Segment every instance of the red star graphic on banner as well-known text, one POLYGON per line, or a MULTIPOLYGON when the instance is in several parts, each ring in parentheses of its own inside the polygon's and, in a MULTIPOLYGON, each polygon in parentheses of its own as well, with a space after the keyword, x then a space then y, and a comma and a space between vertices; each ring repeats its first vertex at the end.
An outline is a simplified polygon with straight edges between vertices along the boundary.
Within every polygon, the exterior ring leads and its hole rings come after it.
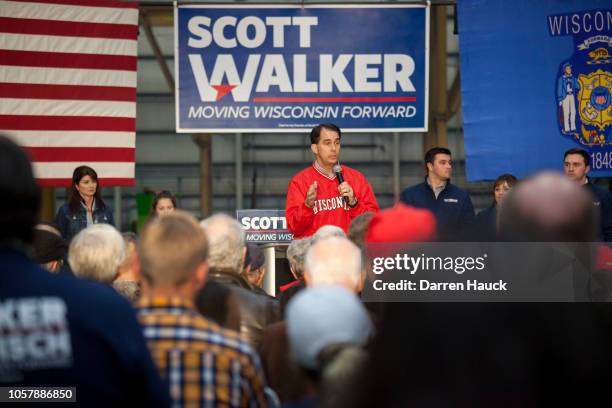
POLYGON ((224 85, 212 85, 212 86, 217 92, 216 101, 218 101, 233 90, 237 85, 232 85, 226 84, 224 85))

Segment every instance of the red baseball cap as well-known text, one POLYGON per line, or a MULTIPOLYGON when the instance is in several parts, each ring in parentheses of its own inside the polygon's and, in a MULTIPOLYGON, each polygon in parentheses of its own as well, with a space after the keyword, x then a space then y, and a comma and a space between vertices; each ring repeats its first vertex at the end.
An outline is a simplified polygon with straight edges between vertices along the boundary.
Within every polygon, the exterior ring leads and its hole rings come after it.
POLYGON ((436 222, 435 217, 432 212, 426 209, 415 208, 398 202, 394 207, 380 211, 374 215, 368 227, 366 238, 366 243, 417 242, 422 242, 431 241, 435 238, 436 232, 436 222))

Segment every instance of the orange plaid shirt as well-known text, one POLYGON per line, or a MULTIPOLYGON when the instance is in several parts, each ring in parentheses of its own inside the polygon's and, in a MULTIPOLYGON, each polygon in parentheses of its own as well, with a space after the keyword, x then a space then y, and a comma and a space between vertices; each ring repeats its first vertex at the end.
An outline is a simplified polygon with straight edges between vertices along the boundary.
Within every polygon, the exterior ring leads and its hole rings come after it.
POLYGON ((138 313, 148 345, 163 379, 168 383, 173 406, 194 407, 263 407, 267 405, 264 393, 265 381, 259 358, 249 345, 240 339, 238 333, 224 329, 215 323, 205 318, 195 310, 193 303, 185 299, 160 297, 152 298, 143 297, 138 304, 138 313))

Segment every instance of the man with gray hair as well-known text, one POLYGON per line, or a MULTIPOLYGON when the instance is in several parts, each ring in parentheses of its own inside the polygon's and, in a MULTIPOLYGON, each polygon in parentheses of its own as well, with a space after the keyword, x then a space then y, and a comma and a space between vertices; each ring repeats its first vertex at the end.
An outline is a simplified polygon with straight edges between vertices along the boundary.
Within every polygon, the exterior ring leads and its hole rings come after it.
POLYGON ((343 229, 337 226, 333 225, 322 225, 316 232, 312 237, 313 243, 319 240, 324 238, 333 236, 338 237, 347 237, 343 229))
POLYGON ((284 285, 279 288, 280 292, 280 300, 281 312, 284 317, 285 313, 285 309, 290 299, 301 290, 305 288, 304 276, 304 265, 306 253, 312 244, 312 237, 308 237, 306 238, 293 240, 287 249, 287 259, 289 263, 290 270, 295 280, 284 285))
POLYGON ((256 347, 259 343, 263 329, 280 318, 280 314, 277 302, 265 296, 254 293, 250 285, 241 274, 246 253, 245 236, 243 228, 239 222, 225 214, 215 214, 201 221, 200 225, 204 228, 209 245, 209 279, 228 286, 237 302, 240 314, 240 330, 242 337, 256 347))
POLYGON ((295 279, 302 279, 304 271, 304 266, 305 258, 306 254, 312 243, 311 238, 306 238, 300 239, 293 240, 290 244, 287 249, 287 257, 290 267, 291 272, 295 279))
POLYGON ((241 271, 246 253, 245 234, 241 224, 236 220, 225 214, 215 214, 201 221, 200 224, 205 230, 210 245, 209 264, 211 269, 235 271, 241 271))
POLYGON ((118 268, 125 256, 125 246, 124 241, 121 235, 115 228, 108 224, 96 224, 83 230, 76 235, 71 242, 69 248, 68 261, 73 272, 78 278, 84 278, 107 284, 111 284, 118 274, 118 268))
POLYGON ((307 252, 305 260, 305 274, 304 276, 307 286, 331 285, 337 286, 341 286, 355 293, 360 292, 363 281, 362 277, 363 273, 361 252, 358 247, 346 238, 334 237, 328 237, 315 242, 307 252))
POLYGON ((365 256, 366 245, 365 244, 365 239, 370 223, 372 219, 376 214, 372 212, 367 212, 360 215, 353 220, 351 224, 347 233, 347 238, 360 248, 362 252, 365 256))

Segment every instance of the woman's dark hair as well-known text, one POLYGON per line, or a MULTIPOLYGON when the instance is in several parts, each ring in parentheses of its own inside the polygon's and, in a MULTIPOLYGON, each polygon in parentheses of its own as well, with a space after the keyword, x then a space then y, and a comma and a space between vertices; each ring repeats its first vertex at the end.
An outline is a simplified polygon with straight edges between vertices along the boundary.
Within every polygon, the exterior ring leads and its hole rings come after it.
POLYGON ((156 212, 155 210, 158 203, 161 199, 170 199, 175 209, 177 208, 176 198, 174 196, 170 191, 165 190, 161 190, 161 191, 156 192, 153 200, 152 205, 150 212, 150 216, 155 216, 156 212))
MULTIPOLYGON (((518 181, 518 180, 514 175, 507 173, 501 175, 497 177, 493 185, 493 194, 495 193, 495 189, 499 186, 505 184, 503 183, 507 183, 509 187, 513 187, 518 181)), ((493 198, 493 201, 492 206, 495 206, 496 204, 495 198, 493 198)))
POLYGON ((97 185, 94 197, 97 208, 105 209, 105 204, 101 197, 101 188, 96 171, 91 167, 83 165, 75 168, 72 178, 71 191, 69 199, 69 205, 70 211, 74 213, 78 211, 83 200, 75 186, 86 176, 90 176, 97 185))

